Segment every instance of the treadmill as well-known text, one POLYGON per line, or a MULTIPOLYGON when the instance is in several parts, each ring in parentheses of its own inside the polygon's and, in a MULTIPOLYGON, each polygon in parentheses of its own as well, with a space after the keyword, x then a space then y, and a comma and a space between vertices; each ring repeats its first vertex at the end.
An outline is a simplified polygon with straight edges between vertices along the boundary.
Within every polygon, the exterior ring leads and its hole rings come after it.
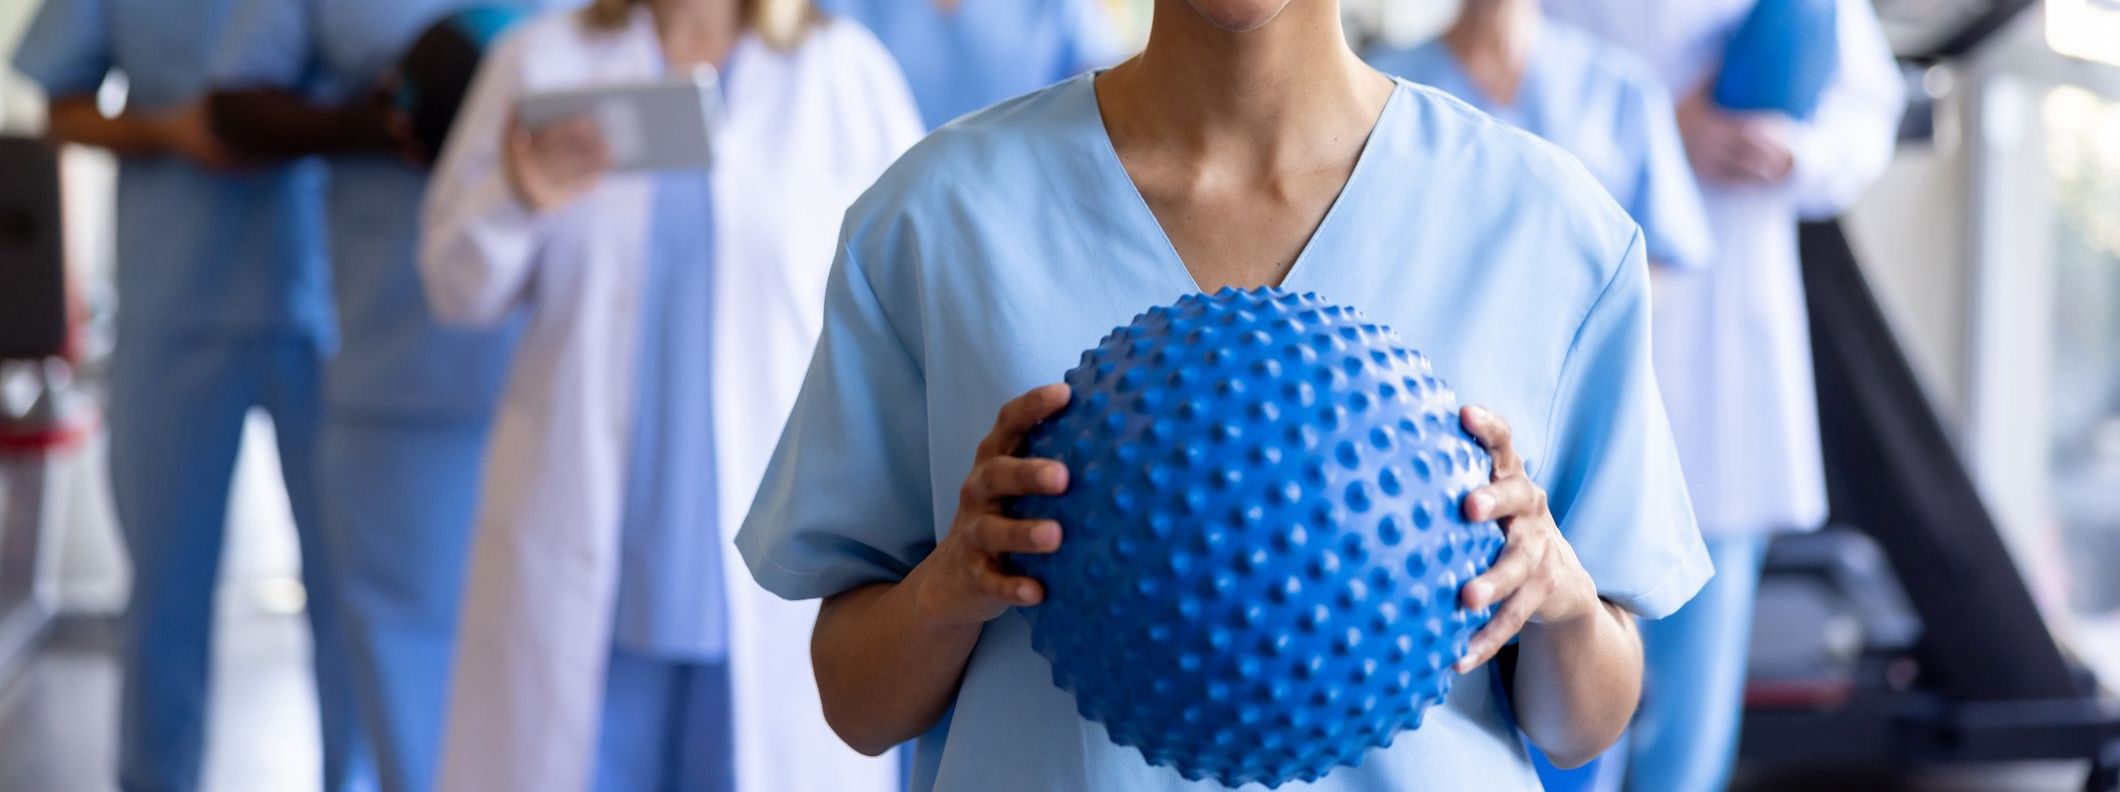
MULTIPOLYGON (((1747 770, 1833 765, 1887 767, 2042 760, 2087 760, 2086 792, 2120 792, 2120 703, 2093 672, 2057 642, 1993 515, 1893 333, 1840 224, 1806 224, 1800 236, 1817 378, 1822 438, 1832 510, 1831 527, 1817 534, 1778 538, 1768 552, 1754 637, 1739 757, 1747 770)), ((1893 10, 1955 8, 1948 30, 1936 30, 1935 17, 1896 19, 1901 39, 1927 33, 1927 46, 1907 60, 1915 67, 1964 59, 2031 6, 2027 0, 1994 3, 1878 0, 1890 30, 1893 10)), ((1905 131, 1916 138, 1933 131, 1926 114, 1914 112, 1905 131)))
POLYGON ((65 280, 58 152, 47 143, 31 138, 0 137, 0 689, 28 656, 51 618, 47 570, 53 549, 47 535, 53 453, 76 440, 69 410, 59 409, 70 381, 68 298, 65 280))

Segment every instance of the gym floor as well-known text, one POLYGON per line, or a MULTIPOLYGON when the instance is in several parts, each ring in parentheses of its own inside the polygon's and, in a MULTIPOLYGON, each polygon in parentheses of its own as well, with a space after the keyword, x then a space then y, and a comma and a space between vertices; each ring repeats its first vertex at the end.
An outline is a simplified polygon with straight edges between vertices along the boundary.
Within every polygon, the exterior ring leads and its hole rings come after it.
MULTIPOLYGON (((242 684, 215 684, 205 787, 213 792, 301 792, 315 789, 319 758, 313 730, 314 695, 304 668, 309 649, 305 622, 297 615, 263 605, 273 597, 222 597, 215 681, 242 679, 242 684)), ((116 789, 110 772, 115 763, 117 687, 115 622, 106 617, 63 620, 23 674, 0 694, 0 792, 108 792, 116 789)), ((1953 767, 1914 771, 1886 768, 1838 768, 1797 774, 1746 770, 1731 789, 1746 792, 1778 790, 1889 792, 2077 792, 2085 769, 2081 763, 2055 762, 1999 766, 1953 767)))
MULTIPOLYGON (((314 690, 304 668, 309 650, 306 622, 297 616, 259 612, 235 615, 224 610, 214 679, 204 789, 213 792, 298 792, 317 789, 319 757, 314 728, 314 690)), ((115 789, 118 676, 115 653, 119 633, 112 618, 61 621, 21 675, 0 694, 0 792, 107 792, 115 789)))

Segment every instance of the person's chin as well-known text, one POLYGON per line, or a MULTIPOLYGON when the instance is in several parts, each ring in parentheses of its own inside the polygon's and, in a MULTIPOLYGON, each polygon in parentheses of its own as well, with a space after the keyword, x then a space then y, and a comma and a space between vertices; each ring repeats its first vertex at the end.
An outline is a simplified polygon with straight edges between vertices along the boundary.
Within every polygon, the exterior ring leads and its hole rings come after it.
POLYGON ((1252 31, 1270 22, 1284 10, 1291 0, 1187 0, 1192 8, 1211 24, 1221 29, 1239 33, 1252 31))

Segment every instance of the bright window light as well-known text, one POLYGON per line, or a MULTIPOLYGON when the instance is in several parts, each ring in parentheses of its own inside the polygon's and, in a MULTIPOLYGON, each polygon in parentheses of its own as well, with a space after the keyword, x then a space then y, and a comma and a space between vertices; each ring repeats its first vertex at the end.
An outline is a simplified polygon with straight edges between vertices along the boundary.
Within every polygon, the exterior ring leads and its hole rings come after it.
POLYGON ((2050 48, 2063 55, 2120 66, 2120 0, 2046 0, 2046 35, 2050 48))

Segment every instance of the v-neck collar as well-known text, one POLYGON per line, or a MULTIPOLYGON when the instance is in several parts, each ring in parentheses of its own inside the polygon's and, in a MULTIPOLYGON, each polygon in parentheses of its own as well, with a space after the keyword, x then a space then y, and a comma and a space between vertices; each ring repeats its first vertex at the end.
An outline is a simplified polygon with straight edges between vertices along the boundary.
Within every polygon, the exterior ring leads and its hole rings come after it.
MULTIPOLYGON (((1473 78, 1459 54, 1439 37, 1421 46, 1455 85, 1443 87, 1463 100, 1492 115, 1518 126, 1528 126, 1534 122, 1531 116, 1541 94, 1543 78, 1540 57, 1527 57, 1511 101, 1503 102, 1480 86, 1473 78)), ((1529 50, 1535 54, 1552 44, 1546 28, 1553 23, 1549 20, 1542 24, 1529 50)))
MULTIPOLYGON (((1106 175, 1112 189, 1125 197, 1117 210, 1142 233, 1152 235, 1160 244, 1163 269, 1185 293, 1206 293, 1178 251, 1168 233, 1125 168, 1104 121, 1094 82, 1101 70, 1083 74, 1075 79, 1080 101, 1086 104, 1086 131, 1094 140, 1099 169, 1106 175)), ((1334 230, 1350 195, 1363 187, 1377 143, 1377 134, 1394 121, 1394 114, 1401 112, 1402 96, 1408 90, 1403 80, 1394 77, 1392 92, 1365 139, 1363 147, 1349 176, 1279 283, 1273 285, 1286 290, 1302 291, 1307 264, 1323 238, 1334 230)))

